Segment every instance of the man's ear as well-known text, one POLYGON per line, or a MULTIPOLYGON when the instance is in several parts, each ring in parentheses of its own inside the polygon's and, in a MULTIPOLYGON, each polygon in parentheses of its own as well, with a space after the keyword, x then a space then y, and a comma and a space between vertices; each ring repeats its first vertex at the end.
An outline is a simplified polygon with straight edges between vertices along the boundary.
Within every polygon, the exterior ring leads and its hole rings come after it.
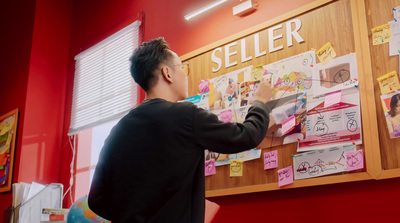
POLYGON ((172 83, 172 81, 171 68, 170 68, 167 66, 163 66, 161 69, 161 73, 163 77, 168 83, 172 83))

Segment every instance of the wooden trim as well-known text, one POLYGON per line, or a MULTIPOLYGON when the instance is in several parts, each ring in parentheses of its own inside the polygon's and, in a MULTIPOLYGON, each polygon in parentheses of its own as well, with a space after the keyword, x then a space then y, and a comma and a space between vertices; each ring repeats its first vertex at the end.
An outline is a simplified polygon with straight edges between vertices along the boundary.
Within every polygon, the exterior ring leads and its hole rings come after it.
POLYGON ((392 178, 400 177, 400 169, 391 169, 389 170, 385 170, 381 171, 380 175, 376 178, 378 180, 392 178))
MULTIPOLYGON (((363 127, 364 132, 368 132, 367 136, 377 136, 379 135, 377 123, 376 111, 376 107, 374 94, 367 93, 369 92, 374 92, 374 83, 372 71, 372 64, 370 55, 370 51, 365 6, 365 2, 362 0, 351 0, 352 17, 354 33, 355 45, 357 56, 358 71, 359 75, 359 84, 363 127)), ((366 166, 367 172, 371 174, 376 179, 378 175, 382 172, 381 167, 382 166, 381 161, 380 148, 379 141, 372 137, 363 137, 366 160, 371 162, 366 162, 366 166)))
POLYGON ((221 196, 241 194, 259 192, 277 190, 282 189, 299 188, 308 186, 312 186, 332 184, 338 183, 349 182, 361 181, 366 180, 371 180, 373 179, 368 173, 364 172, 359 172, 359 173, 330 176, 314 178, 303 180, 296 180, 293 184, 282 187, 282 188, 278 186, 278 183, 274 183, 258 185, 247 186, 243 187, 231 188, 216 190, 206 191, 206 197, 216 197, 221 196))
POLYGON ((215 42, 198 49, 183 55, 179 58, 183 61, 185 61, 203 53, 241 38, 245 36, 250 35, 265 28, 269 27, 273 25, 289 19, 293 17, 298 16, 314 9, 322 6, 336 0, 317 0, 313 2, 286 13, 267 21, 244 30, 237 33, 215 42))

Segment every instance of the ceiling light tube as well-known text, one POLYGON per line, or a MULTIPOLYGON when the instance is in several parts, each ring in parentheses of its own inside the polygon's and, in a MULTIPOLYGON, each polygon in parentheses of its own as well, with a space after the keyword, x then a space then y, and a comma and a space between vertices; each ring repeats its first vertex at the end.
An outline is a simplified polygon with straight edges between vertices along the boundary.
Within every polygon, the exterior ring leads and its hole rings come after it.
POLYGON ((221 4, 227 1, 228 0, 219 0, 215 2, 197 10, 189 14, 184 16, 185 19, 188 20, 195 16, 196 16, 204 12, 221 4))

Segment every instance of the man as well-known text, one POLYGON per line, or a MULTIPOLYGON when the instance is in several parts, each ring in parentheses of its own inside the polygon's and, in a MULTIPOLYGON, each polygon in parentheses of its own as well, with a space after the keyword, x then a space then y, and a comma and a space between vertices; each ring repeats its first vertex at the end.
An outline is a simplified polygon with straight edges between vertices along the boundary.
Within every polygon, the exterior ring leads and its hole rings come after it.
POLYGON ((119 121, 106 140, 97 165, 89 196, 89 206, 91 210, 114 223, 123 222, 132 223, 136 222, 197 223, 204 223, 205 201, 204 150, 209 149, 216 152, 225 153, 236 153, 256 147, 262 140, 266 133, 269 121, 268 115, 269 109, 265 104, 272 96, 271 86, 266 82, 262 82, 255 93, 253 105, 249 110, 244 124, 224 123, 218 120, 217 116, 186 102, 180 103, 176 102, 187 98, 186 73, 177 54, 170 50, 168 45, 163 38, 157 38, 144 43, 136 49, 131 59, 131 73, 135 81, 143 88, 147 95, 146 100, 119 121))

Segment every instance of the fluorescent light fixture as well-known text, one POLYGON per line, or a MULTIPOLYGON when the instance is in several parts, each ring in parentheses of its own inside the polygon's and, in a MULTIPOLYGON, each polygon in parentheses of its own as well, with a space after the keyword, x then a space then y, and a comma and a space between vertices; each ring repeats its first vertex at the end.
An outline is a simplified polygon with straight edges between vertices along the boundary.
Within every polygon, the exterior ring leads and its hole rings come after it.
POLYGON ((188 20, 195 16, 196 16, 204 12, 221 4, 229 0, 219 0, 213 3, 203 7, 189 14, 184 16, 185 19, 188 20))

